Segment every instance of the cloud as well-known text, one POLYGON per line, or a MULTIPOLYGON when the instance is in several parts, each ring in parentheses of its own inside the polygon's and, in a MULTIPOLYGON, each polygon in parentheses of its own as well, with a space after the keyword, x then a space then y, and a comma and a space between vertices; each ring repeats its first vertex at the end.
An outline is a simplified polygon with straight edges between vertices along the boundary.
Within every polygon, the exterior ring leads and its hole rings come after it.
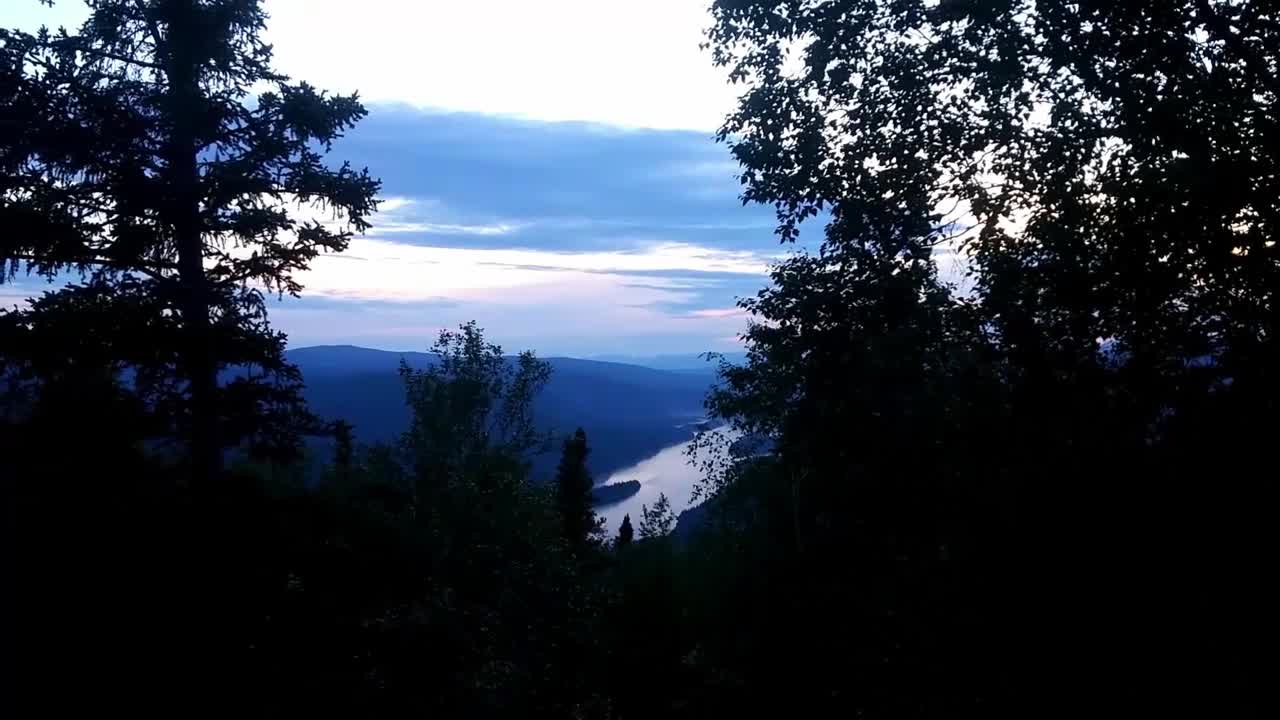
POLYGON ((28 304, 29 299, 39 294, 37 291, 24 291, 19 289, 15 289, 12 284, 7 282, 4 286, 0 287, 0 310, 11 310, 15 308, 25 308, 28 304))
POLYGON ((401 241, 435 245, 577 249, 615 248, 628 238, 647 243, 657 239, 711 247, 734 248, 771 241, 774 218, 770 208, 742 206, 730 168, 736 167, 727 149, 702 132, 616 129, 575 122, 537 122, 463 113, 426 112, 399 105, 372 105, 370 115, 334 148, 334 157, 367 167, 384 182, 384 193, 396 203, 381 213, 374 234, 396 234, 401 241), (725 171, 722 177, 707 177, 713 167, 725 171))
POLYGON ((272 309, 273 324, 288 331, 293 346, 342 342, 395 350, 425 349, 438 331, 473 319, 486 329, 487 336, 510 350, 534 349, 544 356, 565 354, 583 356, 606 353, 642 355, 736 349, 736 336, 745 326, 738 318, 688 317, 668 311, 665 301, 687 302, 687 292, 630 286, 616 276, 585 274, 572 285, 542 284, 518 287, 507 294, 482 295, 454 305, 369 301, 351 302, 313 297, 285 301, 272 309))
POLYGON ((346 254, 321 256, 300 278, 309 294, 343 299, 417 302, 445 298, 505 302, 517 287, 526 291, 518 300, 531 301, 530 288, 553 288, 556 296, 589 296, 604 289, 601 282, 612 283, 608 290, 627 293, 631 302, 672 302, 684 299, 697 284, 664 276, 668 272, 729 274, 750 276, 757 282, 763 282, 767 258, 750 252, 717 250, 675 243, 655 244, 641 251, 554 252, 511 248, 467 248, 419 246, 372 238, 356 238, 346 254))
POLYGON ((767 208, 741 207, 730 154, 703 132, 623 130, 582 123, 549 123, 471 114, 422 111, 402 106, 375 106, 364 124, 335 147, 334 157, 367 166, 384 180, 384 198, 368 235, 353 240, 346 254, 321 257, 302 278, 305 300, 283 303, 273 314, 273 323, 290 334, 292 343, 351 342, 403 349, 426 344, 438 329, 474 318, 507 344, 550 352, 693 352, 719 348, 746 325, 740 313, 723 311, 740 296, 754 294, 766 281, 767 266, 781 251, 772 237, 773 215, 767 208))
POLYGON ((700 45, 710 19, 706 3, 687 0, 648 0, 642 3, 593 0, 468 0, 464 2, 406 2, 402 0, 268 0, 268 40, 274 44, 277 65, 285 72, 321 87, 343 92, 360 91, 362 97, 374 102, 400 102, 420 107, 512 116, 541 121, 579 120, 633 128, 684 128, 713 131, 732 108, 736 92, 700 45), (333 52, 335 41, 343 52, 333 52))
POLYGON ((429 235, 496 236, 508 235, 518 231, 521 226, 503 223, 473 225, 444 223, 398 223, 385 221, 380 223, 374 234, 379 235, 410 233, 429 235))
POLYGON ((731 308, 710 308, 691 311, 685 315, 685 317, 698 319, 705 318, 744 318, 748 317, 748 313, 740 307, 733 307, 731 308))
POLYGON ((699 178, 711 178, 735 182, 742 171, 738 162, 726 157, 722 159, 710 160, 704 160, 676 163, 665 168, 659 173, 659 177, 670 178, 680 178, 684 177, 699 178))

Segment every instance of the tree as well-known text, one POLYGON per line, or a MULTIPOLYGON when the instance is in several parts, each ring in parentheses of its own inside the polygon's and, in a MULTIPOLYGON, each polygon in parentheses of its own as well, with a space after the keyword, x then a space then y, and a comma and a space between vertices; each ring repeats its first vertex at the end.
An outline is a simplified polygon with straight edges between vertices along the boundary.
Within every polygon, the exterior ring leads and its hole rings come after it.
POLYGON ((442 330, 432 349, 435 361, 426 368, 412 368, 402 361, 400 371, 413 419, 400 444, 417 479, 420 501, 425 501, 433 490, 467 477, 471 482, 524 483, 531 454, 548 446, 548 436, 536 427, 532 402, 550 378, 551 366, 527 350, 514 358, 503 357, 501 346, 485 342, 482 330, 473 322, 467 322, 456 331, 442 330))
POLYGON ((642 504, 642 518, 639 529, 639 537, 643 540, 660 538, 669 535, 675 525, 675 517, 671 511, 670 504, 664 493, 660 493, 652 508, 642 504))
POLYGON ((615 543, 615 549, 620 549, 628 547, 632 543, 634 533, 629 514, 625 514, 623 519, 619 527, 618 534, 615 543))
MULTIPOLYGON (((149 386, 165 396, 152 407, 172 407, 196 474, 206 478, 218 472, 223 448, 249 429, 239 424, 257 414, 283 421, 301 420, 297 372, 282 359, 284 337, 268 327, 263 292, 297 295, 302 288, 294 275, 321 253, 343 251, 353 233, 366 230, 379 185, 367 172, 324 162, 330 145, 366 113, 355 96, 330 96, 271 70, 271 48, 260 39, 266 18, 258 0, 107 0, 91 3, 92 16, 78 31, 0 32, 0 124, 7 128, 0 150, 0 222, 7 228, 0 249, 6 279, 23 269, 54 280, 78 273, 84 283, 67 286, 30 309, 4 313, 4 324, 70 351, 69 338, 40 333, 40 324, 74 319, 84 306, 102 299, 122 306, 112 332, 93 333, 102 353, 137 369, 140 378, 170 380, 149 386), (238 379, 219 388, 219 370, 234 367, 238 379)), ((21 371, 39 374, 40 366, 27 353, 57 354, 59 348, 6 347, 21 371)))
POLYGON ((1265 338, 1275 338, 1274 289, 1280 269, 1280 251, 1271 243, 1280 217, 1273 170, 1280 158, 1275 142, 1275 67, 1280 33, 1265 3, 1189 0, 1104 3, 1005 1, 993 3, 859 0, 841 3, 717 2, 711 38, 716 60, 747 85, 742 102, 720 132, 744 166, 747 199, 777 205, 782 238, 794 237, 798 223, 826 209, 833 215, 827 238, 831 250, 864 244, 888 258, 927 257, 930 247, 963 244, 973 266, 973 284, 998 338, 1023 372, 1044 372, 1050 362, 1097 366, 1123 352, 1130 372, 1148 374, 1152 394, 1185 377, 1185 359, 1219 353, 1223 374, 1269 362, 1265 338), (795 58, 797 71, 782 72, 780 57, 795 58))
MULTIPOLYGON (((591 656, 596 640, 590 624, 600 602, 594 589, 581 582, 581 563, 563 540, 564 526, 553 488, 529 482, 530 454, 547 448, 547 436, 534 425, 533 401, 550 376, 550 365, 528 352, 509 358, 472 322, 454 331, 442 330, 426 367, 399 369, 412 419, 395 452, 373 447, 364 462, 355 463, 359 503, 370 510, 362 520, 377 529, 355 567, 377 569, 368 585, 379 593, 358 618, 355 635, 367 643, 368 655, 354 655, 374 668, 358 677, 370 686, 382 708, 395 708, 395 698, 431 710, 433 715, 503 717, 516 713, 566 717, 596 689, 584 679, 596 664, 591 656)), ((348 591, 326 563, 314 566, 312 584, 363 599, 371 590, 348 591)))
POLYGON ((575 551, 581 551, 599 543, 602 532, 602 520, 597 518, 591 504, 591 494, 593 482, 586 465, 586 460, 589 453, 585 431, 580 427, 573 435, 565 440, 555 480, 555 495, 557 508, 562 522, 564 538, 575 551))
MULTIPOLYGON (((1120 637, 1160 637, 1148 607, 1164 606, 1184 577, 1221 577, 1212 562, 1174 569, 1149 556, 1148 538, 1241 558, 1233 593, 1251 597, 1249 573, 1261 544, 1250 473, 1231 473, 1213 493, 1200 490, 1205 465, 1238 467, 1265 446, 1257 431, 1280 397, 1275 375, 1280 206, 1275 200, 1280 141, 1274 68, 1280 60, 1280 31, 1269 3, 1193 0, 1127 2, 868 0, 718 0, 708 38, 716 61, 744 86, 740 104, 719 133, 741 163, 744 200, 774 205, 781 240, 794 240, 805 220, 826 215, 821 246, 779 263, 769 288, 742 303, 752 314, 746 367, 727 367, 711 408, 743 430, 775 441, 774 481, 788 500, 794 561, 822 591, 783 599, 775 612, 815 620, 822 633, 796 632, 816 644, 786 649, 797 658, 844 653, 853 679, 808 666, 794 678, 811 697, 846 697, 860 714, 959 714, 1011 712, 1019 703, 995 677, 1026 687, 1041 681, 1009 658, 1089 664, 1099 688, 1140 683, 1128 669, 1145 667, 1154 688, 1175 671, 1197 679, 1207 715, 1232 679, 1203 663, 1203 650, 1162 653, 1143 640, 1094 663, 1091 649, 1120 637), (1020 631, 1046 617, 1072 617, 1045 630, 1056 653, 1049 658, 1020 631), (1208 525, 1193 541, 1164 519, 1172 515, 1200 516, 1208 525), (1087 600, 1104 587, 1128 609, 1105 613, 1087 600), (1151 573, 1138 582, 1123 568, 1138 557, 1149 558, 1151 573), (1224 442, 1201 423, 1229 425, 1241 441, 1224 442), (984 648, 962 658, 954 647, 984 648)), ((1244 658, 1246 643, 1197 639, 1244 658)), ((1195 615, 1208 609, 1190 600, 1180 612, 1195 615)))

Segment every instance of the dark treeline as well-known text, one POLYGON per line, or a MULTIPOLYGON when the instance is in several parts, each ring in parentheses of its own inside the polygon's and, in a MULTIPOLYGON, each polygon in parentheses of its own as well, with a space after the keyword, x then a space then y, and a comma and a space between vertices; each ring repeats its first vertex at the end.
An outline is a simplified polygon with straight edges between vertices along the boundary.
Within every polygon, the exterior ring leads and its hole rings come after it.
POLYGON ((1057 1, 717 0, 707 45, 744 93, 719 135, 741 164, 745 201, 775 205, 781 241, 797 240, 803 221, 826 223, 820 243, 777 264, 767 288, 740 304, 751 313, 745 365, 725 364, 708 409, 758 443, 701 441, 703 507, 677 524, 664 496, 608 539, 591 509, 590 437, 550 437, 534 424, 531 404, 551 371, 530 352, 511 362, 472 324, 440 335, 431 368, 400 370, 411 421, 395 444, 358 446, 347 422, 314 417, 300 400, 301 376, 283 357, 285 338, 268 325, 262 292, 300 292, 294 274, 367 227, 380 185, 369 173, 328 159, 329 146, 365 114, 356 97, 332 96, 273 72, 258 0, 100 0, 79 32, 0 32, 0 260, 5 280, 30 272, 61 283, 25 307, 0 311, 0 466, 3 495, 5 697, 14 717, 55 715, 77 706, 136 714, 626 718, 755 716, 814 717, 1262 716, 1263 651, 1269 648, 1271 483, 1280 362, 1280 117, 1277 113, 1280 16, 1262 0, 1057 1), (558 444, 563 456, 551 484, 530 482, 530 456, 558 444), (296 207, 322 208, 332 223, 294 221, 296 207))

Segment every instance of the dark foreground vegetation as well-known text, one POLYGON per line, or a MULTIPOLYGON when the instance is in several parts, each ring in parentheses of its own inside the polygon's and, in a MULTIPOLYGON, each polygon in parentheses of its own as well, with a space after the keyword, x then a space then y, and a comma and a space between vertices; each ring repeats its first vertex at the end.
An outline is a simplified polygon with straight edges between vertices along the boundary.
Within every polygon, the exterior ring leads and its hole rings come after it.
POLYGON ((530 418, 549 366, 528 353, 511 363, 470 324, 440 337, 432 367, 400 371, 410 419, 397 443, 357 447, 349 424, 309 413, 280 335, 269 328, 261 292, 299 292, 293 276, 321 251, 340 251, 374 212, 377 181, 323 155, 364 108, 274 75, 255 0, 97 0, 93 20, 76 34, 0 32, 0 256, 7 279, 25 271, 74 283, 1 315, 5 698, 9 717, 55 716, 78 705, 136 715, 530 717, 1261 717, 1270 613, 1273 459, 1280 384, 1280 117, 1277 110, 1280 16, 1263 0, 941 0, 718 0, 708 45, 745 91, 721 135, 742 165, 745 200, 776 205, 781 239, 792 241, 805 218, 826 222, 821 245, 778 264, 768 288, 742 304, 753 313, 746 364, 726 367, 708 408, 768 449, 736 455, 707 435, 699 458, 709 461, 702 526, 674 541, 671 513, 650 507, 617 538, 602 538, 590 506, 589 437, 546 438, 530 418), (550 441, 563 451, 553 483, 528 482, 528 457, 550 441), (301 468, 306 436, 332 439, 323 478, 308 482, 301 468), (296 203, 323 206, 338 223, 296 223, 286 211, 296 203), (960 279, 938 275, 962 256, 960 279))

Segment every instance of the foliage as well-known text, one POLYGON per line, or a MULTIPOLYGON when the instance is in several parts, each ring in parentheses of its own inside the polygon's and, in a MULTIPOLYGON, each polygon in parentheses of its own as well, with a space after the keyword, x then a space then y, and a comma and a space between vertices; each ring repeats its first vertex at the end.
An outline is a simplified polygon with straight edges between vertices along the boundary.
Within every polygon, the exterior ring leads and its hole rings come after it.
POLYGON ((651 508, 646 505, 642 505, 642 517, 639 528, 639 536, 641 540, 664 538, 671 533, 675 523, 675 517, 671 510, 669 499, 661 492, 651 508))
MULTIPOLYGON (((1160 617, 1204 611, 1200 601, 1177 601, 1180 577, 1221 578, 1217 569, 1199 561, 1175 570, 1154 542, 1182 548, 1187 542, 1257 563, 1252 474, 1191 469, 1170 459, 1196 457, 1234 467, 1262 447, 1243 441, 1275 404, 1277 227, 1275 87, 1277 28, 1265 3, 1212 0, 1115 3, 1013 0, 995 2, 720 0, 708 38, 715 58, 743 87, 742 100, 719 134, 743 165, 744 200, 775 205, 781 239, 794 239, 803 220, 828 217, 822 245, 777 264, 771 286, 741 305, 752 314, 746 367, 725 366, 710 408, 743 432, 771 439, 777 462, 767 496, 781 502, 797 578, 813 595, 773 607, 816 619, 824 628, 791 656, 846 659, 839 672, 813 662, 787 681, 826 711, 884 716, 1025 713, 1024 698, 1059 694, 1051 668, 1090 666, 1090 690, 1162 686, 1171 672, 1196 677, 1200 710, 1214 715, 1226 693, 1240 710, 1252 703, 1203 659, 1210 644, 1240 663, 1249 642, 1194 630, 1174 653, 1155 629, 1160 617), (1239 442, 1181 431, 1204 422, 1226 423, 1243 432, 1239 442), (1209 513, 1193 498, 1205 475, 1221 478, 1209 513), (1193 542, 1165 520, 1170 514, 1205 520, 1193 542), (1102 591, 1120 603, 1106 610, 1090 599, 1102 591), (1146 568, 1140 581, 1125 570, 1137 564, 1146 568), (962 274, 943 280, 948 262, 962 274), (1110 642, 1114 655, 1095 657, 1110 642)), ((744 475, 708 487, 723 493, 744 475)), ((1086 706, 1094 696, 1071 691, 1086 706)))
POLYGON ((578 552, 597 546, 603 541, 603 520, 597 518, 592 506, 592 492, 593 482, 586 465, 589 450, 585 431, 580 428, 573 435, 564 441, 562 456, 554 482, 555 501, 563 526, 563 536, 570 548, 578 552))
POLYGON ((1260 717, 1271 524, 1264 491, 1276 411, 1277 157, 1275 17, 1267 3, 1226 1, 718 0, 708 43, 746 92, 721 133, 743 165, 744 198, 776 205, 782 240, 825 213, 824 241, 775 265, 769 286, 741 304, 751 314, 745 366, 724 365, 708 408, 731 426, 698 439, 709 471, 697 528, 678 527, 666 495, 643 509, 637 535, 626 516, 613 547, 582 558, 594 535, 585 432, 567 439, 555 486, 529 482, 530 455, 547 444, 531 410, 550 368, 530 353, 507 359, 473 323, 441 333, 428 368, 400 370, 410 421, 398 444, 357 448, 347 422, 333 422, 333 465, 319 476, 266 450, 289 445, 302 421, 295 370, 283 361, 252 284, 292 293, 290 274, 361 226, 375 186, 364 174, 322 167, 317 151, 361 114, 353 98, 328 98, 269 73, 256 2, 101 2, 80 36, 0 34, 0 117, 19 131, 0 145, 0 217, 13 229, 0 244, 8 272, 85 270, 83 281, 0 318, 4 364, 0 433, 6 565, 17 684, 52 714, 81 694, 101 707, 172 713, 198 699, 220 714, 614 718, 755 716, 1024 717, 1051 713, 1260 717), (219 446, 248 438, 276 463, 246 462, 203 484, 201 466, 175 465, 165 439, 198 437, 201 357, 231 370, 217 396, 219 446), (290 226, 280 208, 300 195, 333 202, 350 227, 290 226), (239 103, 255 80, 279 88, 252 108, 239 103), (964 275, 950 278, 939 260, 959 257, 964 275), (195 192, 209 211, 183 216, 195 192), (257 257, 219 243, 256 245, 257 257))
POLYGON ((365 114, 355 96, 329 96, 271 70, 271 49, 260 38, 266 17, 257 0, 206 3, 193 0, 113 0, 91 3, 92 15, 78 31, 0 31, 0 124, 7 129, 0 150, 0 221, 7 229, 0 247, 3 280, 23 270, 57 281, 77 273, 83 282, 49 294, 29 309, 3 312, 5 332, 25 334, 4 351, 19 372, 45 376, 48 358, 87 352, 99 362, 130 365, 160 398, 149 398, 155 410, 168 413, 171 432, 189 439, 196 469, 207 477, 219 466, 222 449, 254 431, 291 446, 309 421, 297 397, 298 375, 282 358, 284 337, 268 328, 262 291, 299 294, 295 274, 321 253, 343 251, 352 233, 366 229, 379 182, 345 164, 334 168, 323 160, 333 141, 365 114), (109 313, 111 322, 94 328, 94 318, 109 313), (236 376, 219 386, 221 368, 236 376))
MULTIPOLYGON (((3 426, 0 449, 16 460, 3 475, 4 498, 23 510, 12 547, 23 547, 25 560, 14 580, 23 587, 22 616, 33 622, 15 645, 46 708, 74 700, 56 692, 58 663, 78 669, 110 707, 153 709, 208 696, 216 707, 252 714, 341 713, 387 716, 409 711, 440 717, 571 717, 600 704, 598 636, 605 596, 583 575, 581 559, 568 550, 553 490, 528 483, 526 445, 489 431, 490 423, 471 422, 478 407, 522 418, 538 383, 510 385, 445 351, 436 372, 406 377, 406 399, 414 401, 414 428, 398 447, 355 448, 337 444, 335 463, 316 486, 313 478, 248 464, 228 470, 217 485, 190 485, 166 463, 153 463, 133 418, 146 415, 133 396, 104 381, 91 395, 90 385, 51 385, 34 413, 3 426), (78 636, 94 645, 70 666, 63 650, 78 636), (153 692, 135 693, 138 672, 165 683, 153 692), (112 469, 112 483, 91 470, 99 462, 112 469), (106 657, 122 644, 139 651, 136 655, 106 657), (449 423, 436 422, 447 408, 457 412, 449 423), (79 453, 59 452, 59 444, 73 444, 79 453), (424 463, 434 456, 444 470, 424 463)), ((524 369, 546 375, 530 355, 524 369)), ((472 347, 488 348, 474 328, 472 347)))
POLYGON ((1151 375, 1155 393, 1184 375, 1184 360, 1217 352, 1222 373, 1238 372, 1274 333, 1269 309, 1278 271, 1272 239, 1280 211, 1274 201, 1274 85, 1265 69, 1276 64, 1277 30, 1263 3, 1190 0, 1112 4, 1010 0, 993 3, 858 0, 838 3, 717 2, 711 36, 716 60, 747 86, 741 105, 720 132, 743 163, 746 199, 776 204, 783 238, 791 238, 802 219, 829 209, 828 251, 863 247, 905 266, 928 255, 929 247, 962 239, 974 266, 973 285, 1000 343, 1023 373, 1051 363, 1105 366, 1107 352, 1124 354, 1131 372, 1151 375), (794 57, 795 69, 783 70, 782 57, 794 57))
MULTIPOLYGON (((473 323, 442 333, 434 348, 438 363, 424 370, 400 370, 413 419, 398 448, 370 448, 356 469, 356 482, 333 490, 388 533, 399 559, 364 560, 382 568, 378 583, 392 582, 391 595, 362 617, 376 629, 368 638, 375 673, 365 687, 382 707, 416 707, 447 715, 509 716, 527 712, 569 714, 572 707, 592 701, 586 681, 594 593, 578 578, 577 559, 565 550, 562 520, 553 490, 528 484, 529 453, 542 447, 544 440, 532 424, 530 404, 550 374, 547 365, 526 352, 510 363, 473 323)), ((353 588, 358 598, 367 591, 353 588)))
POLYGON ((527 468, 530 452, 543 449, 549 440, 534 424, 532 400, 550 378, 550 366, 529 352, 521 353, 514 362, 506 360, 500 347, 485 342, 481 331, 473 322, 462 325, 458 331, 442 330, 431 350, 437 362, 424 369, 414 369, 402 362, 400 372, 412 414, 409 428, 400 442, 419 481, 418 492, 425 498, 432 488, 443 488, 463 477, 489 476, 494 482, 509 484, 518 481, 527 468))

